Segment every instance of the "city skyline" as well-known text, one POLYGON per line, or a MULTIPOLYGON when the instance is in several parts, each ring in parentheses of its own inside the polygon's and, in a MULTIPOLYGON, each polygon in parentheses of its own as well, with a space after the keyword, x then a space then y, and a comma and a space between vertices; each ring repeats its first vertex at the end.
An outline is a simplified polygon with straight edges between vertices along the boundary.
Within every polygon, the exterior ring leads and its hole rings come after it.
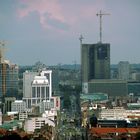
POLYGON ((139 47, 140 43, 139 44, 140 29, 138 28, 140 23, 138 16, 140 9, 140 1, 138 0, 133 1, 129 0, 125 0, 123 1, 119 0, 115 1, 109 0, 73 0, 69 1, 63 0, 5 0, 0 0, 0 40, 4 40, 8 42, 6 46, 8 50, 5 54, 5 58, 17 64, 22 65, 29 65, 33 64, 38 61, 40 61, 48 65, 55 65, 59 63, 66 64, 73 64, 75 60, 79 65, 80 61, 80 43, 79 38, 82 33, 83 37, 84 37, 83 42, 85 44, 91 44, 99 42, 99 18, 95 15, 101 10, 106 13, 110 13, 110 16, 103 16, 103 43, 110 43, 111 64, 115 64, 121 61, 128 61, 131 63, 140 63, 139 47))

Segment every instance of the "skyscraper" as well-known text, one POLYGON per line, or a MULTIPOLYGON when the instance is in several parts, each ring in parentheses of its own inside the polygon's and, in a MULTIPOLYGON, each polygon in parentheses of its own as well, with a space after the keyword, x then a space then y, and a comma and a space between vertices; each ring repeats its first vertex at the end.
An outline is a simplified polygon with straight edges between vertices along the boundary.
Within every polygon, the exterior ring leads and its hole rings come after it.
POLYGON ((110 44, 102 44, 98 43, 100 44, 82 44, 82 74, 83 74, 82 77, 82 81, 85 82, 89 81, 93 79, 110 79, 110 44))
POLYGON ((94 79, 110 79, 110 44, 106 43, 98 43, 96 44, 82 44, 81 47, 81 66, 82 80, 82 84, 85 88, 88 84, 88 82, 94 79))
POLYGON ((27 70, 24 74, 23 83, 24 93, 23 91, 24 95, 23 93, 23 99, 26 103, 27 108, 31 108, 32 106, 36 106, 40 104, 43 100, 48 101, 50 101, 50 99, 52 96, 52 71, 50 70, 44 70, 39 73, 38 74, 34 72, 27 72, 27 70))
POLYGON ((16 92, 17 94, 18 90, 18 66, 14 64, 12 64, 8 61, 3 61, 5 62, 1 62, 0 65, 0 97, 7 96, 9 96, 10 97, 15 95, 16 92))

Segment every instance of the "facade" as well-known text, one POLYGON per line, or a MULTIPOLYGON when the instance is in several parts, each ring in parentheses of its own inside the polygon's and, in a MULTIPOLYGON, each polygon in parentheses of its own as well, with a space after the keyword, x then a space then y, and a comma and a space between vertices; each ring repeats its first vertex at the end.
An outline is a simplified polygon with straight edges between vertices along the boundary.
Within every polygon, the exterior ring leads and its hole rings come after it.
POLYGON ((130 78, 130 66, 128 61, 120 61, 118 65, 118 79, 127 80, 131 79, 130 78))
POLYGON ((15 100, 17 101, 12 102, 11 106, 11 110, 12 112, 16 112, 20 113, 26 111, 26 103, 24 101, 20 100, 15 100))
POLYGON ((90 93, 94 92, 92 93, 96 93, 100 92, 108 94, 108 96, 113 96, 111 97, 120 96, 126 96, 128 94, 127 83, 125 80, 121 80, 107 79, 101 79, 103 80, 95 79, 97 80, 93 80, 88 83, 88 92, 90 93))
POLYGON ((102 43, 98 43, 96 44, 82 44, 81 47, 81 65, 82 83, 83 89, 82 89, 84 93, 86 93, 88 92, 87 85, 88 87, 88 82, 93 79, 110 79, 110 44, 106 43, 107 44, 102 43))
POLYGON ((8 61, 4 60, 6 61, 0 63, 0 97, 6 96, 10 96, 10 97, 15 95, 18 91, 18 66, 14 64, 12 64, 8 61))

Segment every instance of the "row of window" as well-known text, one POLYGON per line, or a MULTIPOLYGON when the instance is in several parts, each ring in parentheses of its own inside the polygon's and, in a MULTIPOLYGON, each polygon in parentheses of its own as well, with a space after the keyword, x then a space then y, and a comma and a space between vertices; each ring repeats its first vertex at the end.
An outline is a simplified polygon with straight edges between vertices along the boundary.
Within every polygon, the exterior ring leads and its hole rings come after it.
POLYGON ((49 98, 49 87, 32 87, 32 98, 37 97, 46 98, 44 97, 49 98))

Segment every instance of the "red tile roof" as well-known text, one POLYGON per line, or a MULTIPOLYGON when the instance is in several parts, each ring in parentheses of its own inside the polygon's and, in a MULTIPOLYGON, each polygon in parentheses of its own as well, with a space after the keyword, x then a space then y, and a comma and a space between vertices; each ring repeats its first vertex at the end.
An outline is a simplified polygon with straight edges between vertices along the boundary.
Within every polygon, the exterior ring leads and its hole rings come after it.
POLYGON ((114 133, 135 133, 140 132, 140 129, 138 128, 102 128, 104 127, 100 128, 99 127, 95 128, 91 128, 90 130, 90 133, 95 134, 101 134, 114 133))

